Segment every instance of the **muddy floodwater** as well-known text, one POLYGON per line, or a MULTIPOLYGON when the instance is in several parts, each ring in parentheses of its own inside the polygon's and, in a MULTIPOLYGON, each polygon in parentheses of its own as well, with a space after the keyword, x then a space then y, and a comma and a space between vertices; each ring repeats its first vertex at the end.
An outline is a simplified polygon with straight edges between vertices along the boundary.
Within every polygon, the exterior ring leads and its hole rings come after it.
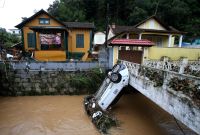
MULTIPOLYGON (((0 97, 0 135, 100 135, 86 114, 84 110, 82 102, 84 96, 36 96, 31 97, 27 96, 28 97, 0 97)), ((163 111, 153 104, 140 94, 133 94, 129 95, 124 95, 120 100, 117 105, 112 108, 113 112, 120 121, 120 127, 111 129, 109 134, 118 135, 167 135, 170 133, 165 130, 167 124, 170 129, 172 128, 169 125, 177 126, 169 123, 174 120, 167 113, 163 111)))

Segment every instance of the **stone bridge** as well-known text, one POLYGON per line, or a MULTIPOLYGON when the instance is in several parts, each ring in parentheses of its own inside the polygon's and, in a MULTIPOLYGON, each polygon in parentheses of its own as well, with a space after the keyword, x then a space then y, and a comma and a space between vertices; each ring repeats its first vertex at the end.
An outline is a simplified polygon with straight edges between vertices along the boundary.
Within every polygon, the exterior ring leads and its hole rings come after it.
POLYGON ((166 66, 166 62, 162 63, 157 62, 157 64, 151 62, 147 62, 146 65, 142 65, 126 61, 120 60, 120 62, 125 64, 129 68, 130 77, 129 84, 158 105, 159 106, 172 115, 177 119, 183 123, 188 127, 200 135, 200 77, 196 77, 199 75, 200 62, 197 63, 190 67, 186 66, 186 62, 182 62, 181 66, 177 68, 177 66, 169 63, 166 66), (191 75, 182 74, 186 68, 193 68, 191 75), (197 72, 196 76, 193 75, 197 72))

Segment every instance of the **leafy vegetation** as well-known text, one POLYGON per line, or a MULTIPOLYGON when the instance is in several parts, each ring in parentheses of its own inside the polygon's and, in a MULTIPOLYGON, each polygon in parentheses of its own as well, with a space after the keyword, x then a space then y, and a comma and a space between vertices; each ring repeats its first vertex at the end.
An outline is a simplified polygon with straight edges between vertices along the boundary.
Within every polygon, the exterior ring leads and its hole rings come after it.
POLYGON ((1 45, 5 48, 11 47, 12 45, 20 42, 20 40, 17 36, 7 32, 6 29, 2 28, 0 28, 0 45, 1 45))
POLYGON ((116 127, 120 124, 117 123, 119 123, 117 119, 112 116, 107 114, 103 114, 100 118, 95 121, 93 121, 93 122, 99 130, 101 132, 105 134, 107 134, 109 129, 112 127, 116 127))
POLYGON ((194 84, 192 80, 186 79, 182 79, 182 80, 177 77, 175 77, 171 79, 169 83, 170 88, 171 88, 176 91, 181 91, 186 94, 193 98, 193 99, 197 99, 200 100, 200 86, 194 84))
POLYGON ((94 98, 93 95, 89 95, 84 98, 84 105, 86 112, 87 113, 90 118, 91 116, 92 121, 99 131, 103 134, 108 134, 108 132, 111 127, 115 127, 119 126, 120 123, 119 122, 114 115, 115 114, 112 114, 109 110, 105 111, 101 111, 103 110, 98 106, 97 106, 94 108, 92 107, 94 102, 93 101, 94 98), (96 115, 96 116, 93 115, 97 114, 96 115))
POLYGON ((200 77, 200 71, 196 70, 193 70, 189 67, 191 66, 187 66, 186 68, 185 66, 184 73, 184 74, 188 74, 193 76, 200 77))
POLYGON ((145 67, 141 67, 139 70, 139 71, 141 75, 146 77, 150 79, 149 80, 153 81, 154 83, 154 87, 159 87, 163 85, 164 77, 163 72, 158 70, 145 67))
POLYGON ((114 22, 119 25, 133 25, 139 22, 152 15, 156 14, 160 18, 167 24, 176 28, 183 31, 186 31, 188 36, 200 36, 200 15, 199 17, 200 11, 200 0, 124 0, 126 1, 118 0, 114 0, 110 1, 106 0, 55 0, 53 4, 48 7, 48 12, 62 21, 87 21, 94 22, 98 30, 105 30, 106 10, 106 6, 109 2, 109 10, 108 14, 110 23, 114 22))
POLYGON ((72 87, 76 88, 79 92, 79 93, 83 90, 85 90, 89 93, 87 94, 92 94, 96 92, 101 84, 103 79, 104 79, 105 75, 105 73, 101 73, 99 69, 93 69, 93 70, 86 72, 78 74, 80 75, 71 76, 69 81, 69 85, 72 87))

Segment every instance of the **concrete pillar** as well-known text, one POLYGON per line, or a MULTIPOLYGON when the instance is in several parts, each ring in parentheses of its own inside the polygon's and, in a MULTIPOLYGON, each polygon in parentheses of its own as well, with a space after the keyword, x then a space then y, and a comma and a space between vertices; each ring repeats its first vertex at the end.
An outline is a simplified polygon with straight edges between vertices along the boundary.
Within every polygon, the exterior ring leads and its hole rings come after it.
POLYGON ((126 34, 126 39, 129 39, 129 33, 126 34))
MULTIPOLYGON (((126 34, 126 39, 129 39, 129 33, 126 34)), ((126 50, 130 50, 129 46, 126 46, 126 50)))
POLYGON ((172 47, 171 46, 172 35, 170 33, 168 40, 168 47, 172 47))
POLYGON ((142 34, 140 32, 139 36, 139 40, 143 39, 142 38, 142 34))
POLYGON ((182 60, 180 66, 179 74, 183 74, 184 72, 185 67, 188 65, 188 58, 184 57, 186 58, 182 58, 182 60))
POLYGON ((148 47, 144 47, 143 50, 143 55, 142 63, 143 65, 144 61, 148 59, 148 47))
POLYGON ((179 38, 179 47, 181 47, 182 43, 183 36, 182 34, 179 38))

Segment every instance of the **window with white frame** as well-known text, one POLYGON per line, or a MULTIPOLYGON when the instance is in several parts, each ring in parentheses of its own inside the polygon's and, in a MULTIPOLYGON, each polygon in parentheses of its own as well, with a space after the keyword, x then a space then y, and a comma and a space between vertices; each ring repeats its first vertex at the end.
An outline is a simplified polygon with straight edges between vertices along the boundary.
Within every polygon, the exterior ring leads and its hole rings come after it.
POLYGON ((50 24, 50 19, 48 18, 39 18, 39 24, 50 24))

